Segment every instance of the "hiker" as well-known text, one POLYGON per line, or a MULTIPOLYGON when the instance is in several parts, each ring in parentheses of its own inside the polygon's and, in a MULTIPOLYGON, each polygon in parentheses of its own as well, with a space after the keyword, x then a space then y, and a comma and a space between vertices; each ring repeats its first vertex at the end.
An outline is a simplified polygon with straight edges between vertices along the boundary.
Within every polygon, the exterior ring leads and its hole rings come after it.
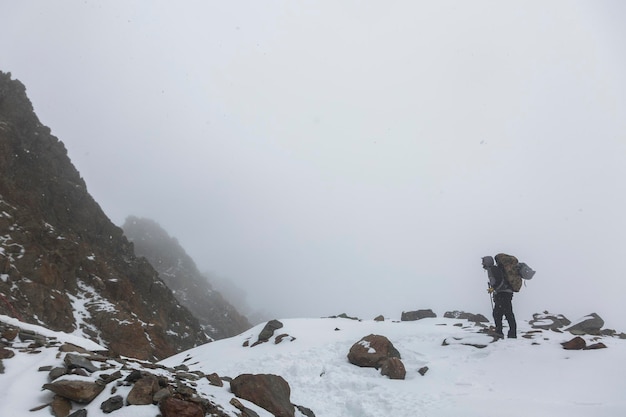
POLYGON ((516 322, 512 307, 513 290, 507 279, 504 278, 504 273, 500 267, 495 265, 494 258, 490 256, 482 257, 482 267, 487 270, 489 281, 489 286, 488 290, 489 294, 493 294, 494 305, 493 306, 493 316, 495 324, 495 330, 496 336, 504 338, 502 324, 504 316, 509 324, 509 329, 507 334, 508 338, 516 338, 516 322))

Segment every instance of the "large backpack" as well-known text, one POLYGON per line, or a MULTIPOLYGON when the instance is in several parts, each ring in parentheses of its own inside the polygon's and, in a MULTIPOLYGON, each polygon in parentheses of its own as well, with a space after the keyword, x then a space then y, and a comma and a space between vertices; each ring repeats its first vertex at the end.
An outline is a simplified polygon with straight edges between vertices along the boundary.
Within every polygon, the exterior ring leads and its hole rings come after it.
POLYGON ((496 263, 502 271, 505 278, 514 292, 519 292, 522 286, 522 277, 520 273, 519 264, 518 259, 514 256, 501 253, 495 256, 496 263))

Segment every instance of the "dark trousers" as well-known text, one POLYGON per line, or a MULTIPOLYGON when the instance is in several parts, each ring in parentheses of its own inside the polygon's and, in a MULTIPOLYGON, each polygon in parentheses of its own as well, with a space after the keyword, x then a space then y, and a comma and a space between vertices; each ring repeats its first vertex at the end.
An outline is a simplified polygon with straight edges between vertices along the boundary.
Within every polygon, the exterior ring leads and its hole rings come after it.
POLYGON ((514 314, 512 308, 512 303, 513 293, 509 292, 500 292, 495 294, 494 299, 494 303, 493 316, 497 333, 503 334, 502 324, 503 318, 505 316, 509 326, 508 337, 512 338, 516 337, 516 323, 514 314))

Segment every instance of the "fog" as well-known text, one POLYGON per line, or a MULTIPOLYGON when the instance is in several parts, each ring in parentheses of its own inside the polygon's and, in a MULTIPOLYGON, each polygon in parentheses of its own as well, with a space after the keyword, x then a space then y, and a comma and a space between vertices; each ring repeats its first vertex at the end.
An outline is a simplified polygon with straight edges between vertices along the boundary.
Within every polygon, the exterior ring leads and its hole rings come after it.
POLYGON ((433 307, 440 315, 449 308, 489 314, 490 304, 480 257, 501 252, 512 253, 538 271, 535 277, 512 301, 519 319, 547 309, 573 319, 595 311, 611 326, 626 329, 625 274, 621 264, 626 254, 626 76, 626 3, 618 1, 497 2, 493 1, 304 2, 150 1, 4 1, 0 2, 0 67, 24 83, 38 116, 64 144, 92 194, 112 221, 120 226, 129 214, 153 219, 177 239, 200 267, 245 289, 249 303, 278 317, 315 317, 343 313, 369 318, 382 314, 397 318, 402 311, 433 307))

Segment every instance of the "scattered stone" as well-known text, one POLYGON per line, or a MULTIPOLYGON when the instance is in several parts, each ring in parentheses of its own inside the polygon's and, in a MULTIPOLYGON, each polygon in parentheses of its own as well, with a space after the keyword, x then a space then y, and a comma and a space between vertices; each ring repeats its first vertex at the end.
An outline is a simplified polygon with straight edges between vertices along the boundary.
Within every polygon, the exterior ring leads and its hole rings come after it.
POLYGON ((570 320, 569 320, 564 316, 560 314, 552 314, 546 311, 541 314, 533 314, 533 319, 529 321, 530 326, 535 329, 546 330, 551 330, 557 332, 561 332, 561 329, 571 324, 570 320))
POLYGON ((204 417, 205 414, 202 406, 194 402, 187 401, 172 397, 167 397, 159 405, 159 407, 162 417, 204 417))
POLYGON ((48 380, 53 381, 62 376, 67 374, 67 369, 64 367, 56 367, 51 369, 48 375, 48 380))
POLYGON ((112 374, 101 374, 100 377, 104 384, 109 384, 109 383, 119 379, 123 377, 122 372, 118 370, 112 374))
POLYGON ((223 382, 222 380, 217 373, 213 373, 206 376, 207 379, 211 385, 221 387, 223 386, 223 382))
POLYGON ((274 334, 275 330, 279 329, 283 327, 283 323, 279 321, 274 319, 267 322, 263 329, 260 333, 257 341, 251 346, 253 347, 261 343, 267 342, 274 334))
POLYGON ((426 366, 423 367, 418 370, 418 373, 423 376, 428 372, 429 368, 426 366))
POLYGON ((300 412, 302 414, 307 417, 316 417, 313 411, 306 407, 298 405, 295 405, 295 406, 300 412))
POLYGON ((421 310, 412 311, 406 312, 402 312, 401 317, 401 321, 414 321, 426 318, 437 318, 436 314, 430 309, 423 309, 421 310))
POLYGON ((80 409, 67 416, 70 417, 87 417, 87 410, 85 409, 80 409))
POLYGON ((17 337, 19 333, 19 329, 18 329, 14 327, 8 327, 4 329, 3 330, 0 336, 8 341, 13 341, 17 337))
POLYGON ((244 406, 237 398, 233 397, 232 399, 231 397, 230 404, 232 405, 236 408, 242 412, 241 417, 259 417, 257 413, 250 409, 244 406))
POLYGON ((581 350, 585 348, 586 348, 586 342, 582 337, 578 336, 566 342, 560 343, 563 347, 563 349, 570 350, 581 350))
POLYGON ((380 322, 383 322, 385 320, 383 315, 380 315, 376 317, 375 316, 374 321, 380 322))
POLYGON ((489 322, 488 318, 481 314, 474 314, 456 310, 454 311, 444 313, 444 318, 449 318, 465 320, 476 323, 484 323, 489 322))
POLYGON ((124 405, 124 401, 122 396, 118 395, 111 397, 102 403, 100 408, 103 412, 107 414, 122 408, 124 405))
POLYGON ((352 364, 363 367, 372 367, 379 368, 384 360, 388 358, 395 357, 401 359, 400 354, 390 341, 384 336, 371 334, 364 337, 352 346, 348 354, 348 359, 352 364))
POLYGON ((149 374, 147 374, 136 382, 129 393, 126 400, 128 405, 147 405, 152 404, 154 394, 159 390, 159 385, 156 376, 149 374))
POLYGON ((605 343, 600 342, 593 344, 585 347, 584 350, 590 350, 603 349, 608 347, 604 344, 605 343))
POLYGON ((62 380, 49 383, 43 385, 42 387, 70 400, 80 403, 89 403, 104 390, 104 385, 89 381, 71 380, 62 380))
POLYGON ((81 355, 71 353, 67 353, 64 359, 64 362, 68 369, 74 369, 78 368, 83 369, 91 373, 95 372, 100 369, 94 365, 90 360, 85 357, 81 355))
POLYGON ((72 406, 71 401, 59 395, 55 395, 52 401, 51 406, 53 416, 58 417, 67 417, 70 413, 72 406))
POLYGON ((288 383, 280 376, 268 374, 242 374, 233 379, 230 384, 231 391, 238 397, 242 398, 251 402, 268 411, 277 417, 294 417, 295 413, 295 409, 290 400, 290 388, 288 383))
POLYGON ((275 344, 279 344, 280 343, 285 339, 286 339, 291 342, 292 340, 293 342, 296 338, 287 334, 281 334, 275 338, 275 344))
POLYGON ((155 393, 153 397, 152 402, 157 404, 164 400, 166 398, 170 397, 173 393, 171 388, 169 387, 165 387, 160 389, 155 393))
POLYGON ((386 359, 382 362, 381 369, 381 373, 383 376, 387 376, 391 379, 397 379, 404 380, 406 375, 406 371, 405 367, 403 363, 399 358, 395 357, 391 357, 386 359))
POLYGON ((7 359, 11 358, 15 356, 15 352, 13 350, 2 347, 0 347, 0 359, 7 359))

